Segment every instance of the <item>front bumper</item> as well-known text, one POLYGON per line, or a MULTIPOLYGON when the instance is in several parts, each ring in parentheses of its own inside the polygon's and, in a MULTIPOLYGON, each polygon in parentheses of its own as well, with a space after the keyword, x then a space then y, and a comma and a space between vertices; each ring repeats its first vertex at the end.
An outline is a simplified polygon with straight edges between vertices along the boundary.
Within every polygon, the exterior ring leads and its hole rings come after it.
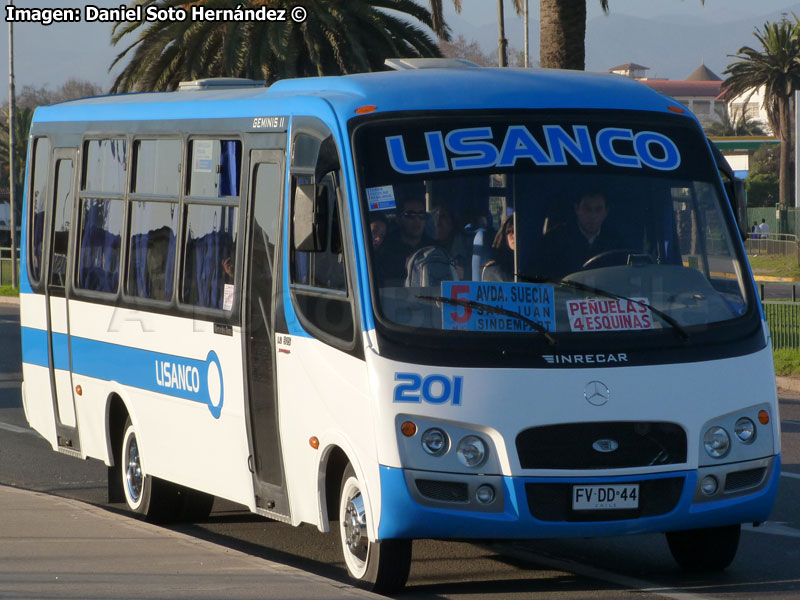
MULTIPOLYGON (((781 456, 777 455, 768 459, 738 463, 736 472, 752 471, 765 466, 764 479, 750 488, 729 493, 722 492, 712 500, 696 497, 699 470, 673 471, 655 474, 612 477, 506 477, 471 475, 442 477, 447 481, 462 480, 470 492, 485 481, 498 487, 497 502, 488 507, 478 507, 469 498, 455 502, 422 498, 419 490, 412 490, 416 474, 403 469, 380 466, 382 507, 378 533, 380 539, 407 538, 470 539, 514 539, 595 537, 712 527, 749 522, 762 522, 768 518, 776 497, 780 475, 781 456), (612 511, 596 511, 590 514, 572 510, 569 492, 573 484, 617 484, 638 482, 642 490, 641 510, 635 514, 612 511), (674 496, 666 507, 662 495, 668 492, 674 496)), ((438 474, 428 472, 420 475, 429 480, 438 474)))

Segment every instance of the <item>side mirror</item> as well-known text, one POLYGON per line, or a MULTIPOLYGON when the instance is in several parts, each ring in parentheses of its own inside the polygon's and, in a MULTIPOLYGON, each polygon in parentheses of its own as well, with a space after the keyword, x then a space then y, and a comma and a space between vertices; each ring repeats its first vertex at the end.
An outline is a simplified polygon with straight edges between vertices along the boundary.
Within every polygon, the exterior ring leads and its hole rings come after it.
POLYGON ((741 179, 735 178, 732 183, 733 209, 742 240, 746 239, 749 233, 747 213, 746 190, 745 181, 741 179))
POLYGON ((313 184, 299 184, 295 186, 293 220, 293 232, 294 250, 302 252, 319 252, 324 250, 326 245, 327 221, 327 204, 324 195, 318 195, 318 188, 313 184))
POLYGON ((735 177, 733 170, 725 158, 713 142, 707 140, 711 149, 724 186, 727 197, 732 209, 740 235, 742 240, 746 240, 749 232, 747 214, 745 181, 735 177))

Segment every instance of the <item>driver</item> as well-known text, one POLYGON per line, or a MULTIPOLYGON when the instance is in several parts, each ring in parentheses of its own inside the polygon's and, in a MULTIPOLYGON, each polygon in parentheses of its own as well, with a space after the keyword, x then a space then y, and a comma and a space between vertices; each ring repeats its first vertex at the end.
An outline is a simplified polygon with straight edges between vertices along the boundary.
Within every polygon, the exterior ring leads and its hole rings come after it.
POLYGON ((621 238, 614 230, 604 226, 609 210, 605 195, 597 190, 582 194, 573 205, 575 220, 547 233, 543 241, 542 275, 555 279, 560 279, 566 275, 580 270, 587 261, 605 252, 612 250, 625 248, 621 238))

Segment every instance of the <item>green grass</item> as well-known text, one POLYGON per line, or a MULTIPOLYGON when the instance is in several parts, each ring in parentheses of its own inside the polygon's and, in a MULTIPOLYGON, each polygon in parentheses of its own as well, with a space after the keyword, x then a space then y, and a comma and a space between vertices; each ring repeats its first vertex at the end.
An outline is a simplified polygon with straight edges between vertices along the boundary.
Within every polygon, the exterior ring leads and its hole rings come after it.
POLYGON ((795 375, 800 375, 800 351, 793 349, 780 349, 774 351, 774 359, 776 375, 786 376, 795 375))
POLYGON ((0 296, 19 296, 19 290, 11 287, 10 284, 6 286, 0 286, 0 296))
POLYGON ((800 280, 800 266, 795 255, 759 255, 748 257, 755 276, 764 275, 778 277, 788 277, 796 280, 800 280))

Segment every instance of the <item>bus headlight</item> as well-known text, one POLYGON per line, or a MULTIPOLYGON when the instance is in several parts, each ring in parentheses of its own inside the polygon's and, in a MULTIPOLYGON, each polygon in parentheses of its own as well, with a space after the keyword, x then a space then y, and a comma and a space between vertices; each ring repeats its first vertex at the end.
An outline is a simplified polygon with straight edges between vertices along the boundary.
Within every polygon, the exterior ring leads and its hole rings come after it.
POLYGON ((754 422, 745 416, 736 421, 734 431, 738 439, 743 443, 749 443, 753 441, 756 431, 754 422))
POLYGON ((713 458, 721 458, 728 454, 730 447, 730 437, 726 430, 718 426, 713 426, 705 433, 704 440, 704 447, 709 456, 713 458))
POLYGON ((432 456, 440 456, 446 452, 449 446, 449 439, 446 433, 442 430, 438 428, 432 428, 425 431, 421 437, 421 444, 426 453, 432 456))
POLYGON ((469 435, 460 440, 457 447, 457 455, 460 462, 467 467, 476 467, 483 463, 487 455, 486 446, 482 439, 477 436, 469 435))

